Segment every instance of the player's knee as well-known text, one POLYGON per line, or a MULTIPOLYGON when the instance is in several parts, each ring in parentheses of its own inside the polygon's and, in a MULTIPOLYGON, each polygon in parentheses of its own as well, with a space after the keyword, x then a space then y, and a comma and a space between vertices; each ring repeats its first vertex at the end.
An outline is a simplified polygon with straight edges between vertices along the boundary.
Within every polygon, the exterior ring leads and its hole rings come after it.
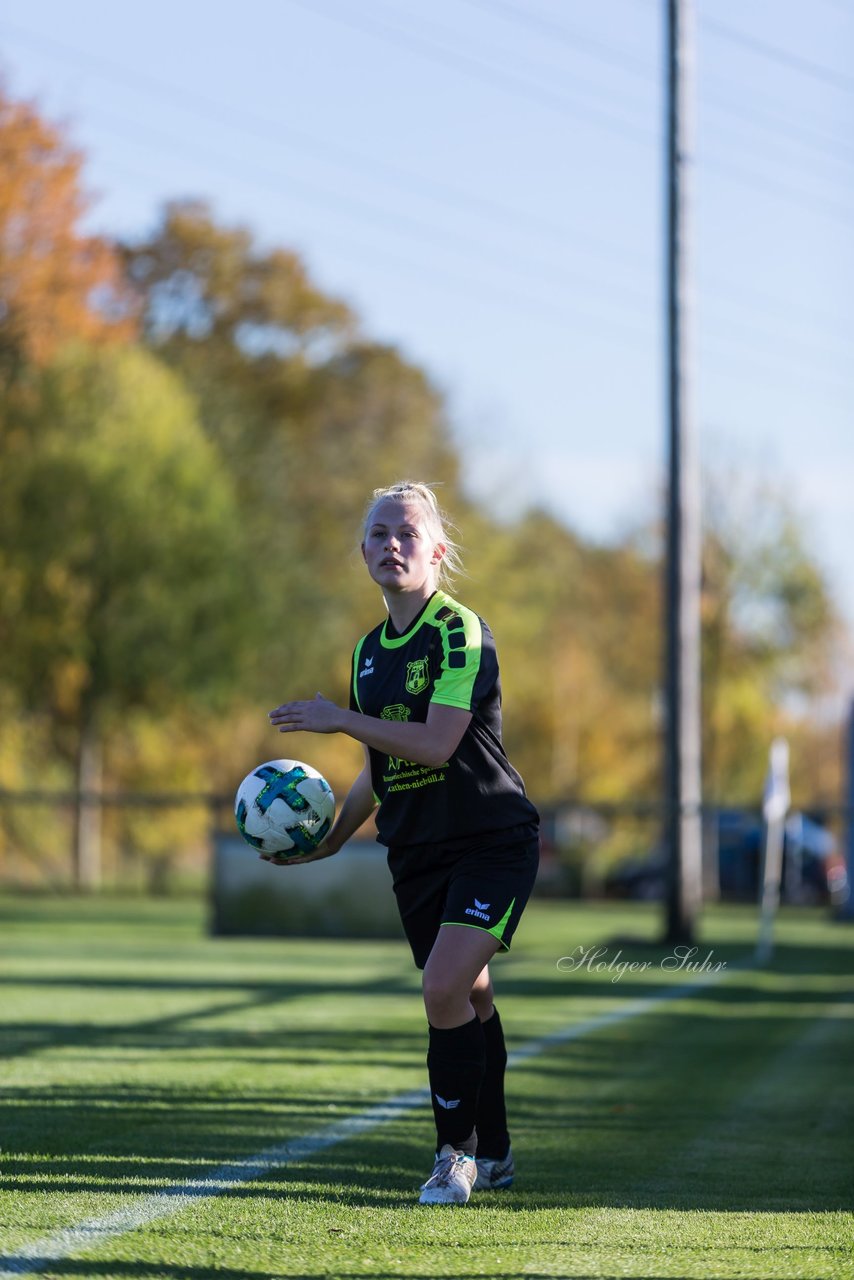
POLYGON ((455 974, 431 973, 425 970, 422 987, 425 1009, 429 1021, 435 1025, 443 1024, 445 1019, 467 1001, 469 992, 455 974))

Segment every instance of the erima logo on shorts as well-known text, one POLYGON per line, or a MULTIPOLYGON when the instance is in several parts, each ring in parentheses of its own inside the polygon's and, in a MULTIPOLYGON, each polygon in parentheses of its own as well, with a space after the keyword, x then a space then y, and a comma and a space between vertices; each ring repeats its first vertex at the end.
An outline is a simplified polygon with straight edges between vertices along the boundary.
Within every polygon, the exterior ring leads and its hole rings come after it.
POLYGON ((366 657, 364 661, 364 665, 362 669, 359 673, 359 678, 374 674, 373 661, 373 657, 366 657))
POLYGON ((474 900, 475 906, 467 908, 464 913, 484 920, 489 921, 491 917, 487 913, 490 903, 482 903, 476 897, 474 900))
POLYGON ((447 1110, 454 1109, 460 1105, 460 1099, 452 1100, 446 1100, 436 1093, 435 1096, 436 1100, 441 1107, 447 1110))

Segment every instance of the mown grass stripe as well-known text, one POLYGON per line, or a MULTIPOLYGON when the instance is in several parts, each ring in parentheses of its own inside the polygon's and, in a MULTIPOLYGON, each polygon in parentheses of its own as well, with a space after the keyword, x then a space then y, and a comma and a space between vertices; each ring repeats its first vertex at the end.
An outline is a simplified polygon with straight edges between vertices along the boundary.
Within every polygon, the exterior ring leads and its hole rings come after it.
POLYGON ((508 1067, 514 1066, 531 1058, 539 1056, 551 1048, 559 1046, 609 1026, 623 1022, 646 1012, 655 1005, 687 996, 725 976, 727 972, 733 972, 738 966, 730 965, 728 969, 707 976, 703 979, 674 988, 656 995, 640 998, 620 1006, 616 1009, 576 1024, 572 1024, 546 1036, 533 1039, 508 1054, 508 1067))
MULTIPOLYGON (((39 1274, 56 1263, 113 1238, 149 1225, 156 1220, 181 1212, 200 1198, 218 1196, 279 1168, 305 1160, 356 1135, 375 1129, 428 1102, 430 1092, 424 1088, 403 1093, 318 1131, 263 1150, 245 1159, 221 1166, 209 1174, 177 1183, 143 1198, 131 1206, 96 1219, 87 1220, 30 1244, 15 1254, 0 1258, 0 1280, 9 1276, 39 1274)), ((532 1039, 508 1054, 508 1067, 521 1064, 554 1048, 639 1016, 665 1002, 689 996, 733 972, 738 966, 705 975, 696 981, 625 1003, 613 1011, 571 1024, 549 1035, 532 1039)))
MULTIPOLYGON (((676 1194, 698 1169, 709 1171, 716 1159, 735 1169, 737 1154, 767 1131, 757 1118, 762 1111, 773 1114, 774 1108, 786 1105, 783 1100, 800 1095, 801 1103, 810 1095, 811 1072, 810 1059, 828 1054, 835 1038, 846 1031, 850 1021, 851 998, 843 996, 826 1004, 821 1012, 807 1015, 804 1029, 773 1051, 749 1084, 738 1094, 724 1112, 720 1114, 672 1159, 667 1170, 655 1170, 656 1185, 660 1188, 671 1186, 676 1194)), ((797 1160, 800 1154, 797 1148, 786 1149, 792 1138, 777 1136, 778 1158, 797 1160)), ((826 1103, 823 1115, 838 1114, 837 1100, 831 1096, 826 1103)))

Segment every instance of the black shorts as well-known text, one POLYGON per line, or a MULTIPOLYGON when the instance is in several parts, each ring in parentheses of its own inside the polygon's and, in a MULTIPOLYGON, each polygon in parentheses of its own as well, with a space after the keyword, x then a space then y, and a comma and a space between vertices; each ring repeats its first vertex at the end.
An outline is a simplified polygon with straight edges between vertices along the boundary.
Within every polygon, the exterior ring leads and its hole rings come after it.
POLYGON ((502 950, 507 950, 535 882, 539 858, 539 842, 536 825, 526 825, 447 843, 391 847, 387 855, 401 919, 417 968, 423 969, 441 926, 451 924, 477 928, 495 936, 502 950))

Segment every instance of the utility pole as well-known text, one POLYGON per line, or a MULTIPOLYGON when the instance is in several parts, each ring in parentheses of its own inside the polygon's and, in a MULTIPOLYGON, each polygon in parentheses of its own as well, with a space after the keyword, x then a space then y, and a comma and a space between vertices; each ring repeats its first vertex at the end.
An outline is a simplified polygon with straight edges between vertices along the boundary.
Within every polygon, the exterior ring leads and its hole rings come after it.
POLYGON ((665 0, 667 60, 667 335, 668 476, 665 583, 665 764, 664 775, 665 845, 669 858, 666 941, 671 944, 693 942, 695 921, 701 902, 701 791, 700 620, 700 497, 698 445, 690 392, 689 219, 689 183, 692 145, 690 0, 665 0))
POLYGON ((854 698, 849 705, 847 721, 845 727, 845 747, 843 795, 847 870, 848 897, 840 906, 836 915, 837 920, 854 921, 854 698))

